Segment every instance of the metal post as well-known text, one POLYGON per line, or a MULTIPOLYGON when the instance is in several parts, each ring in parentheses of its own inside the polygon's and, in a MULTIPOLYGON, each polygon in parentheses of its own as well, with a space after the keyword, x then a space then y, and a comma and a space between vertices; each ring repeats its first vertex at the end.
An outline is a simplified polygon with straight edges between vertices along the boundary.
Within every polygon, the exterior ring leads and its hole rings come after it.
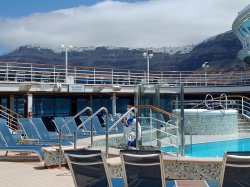
MULTIPOLYGON (((155 99, 155 104, 159 109, 160 107, 160 87, 156 85, 155 88, 155 95, 156 101, 155 99)), ((159 121, 156 121, 157 125, 156 124, 157 130, 157 135, 156 133, 157 137, 157 145, 160 149, 161 145, 161 139, 160 141, 161 134, 160 129, 161 129, 159 121)), ((156 119, 159 119, 159 114, 160 113, 156 112, 156 119)), ((152 116, 151 117, 152 119, 152 116)))
POLYGON ((181 132, 180 131, 181 137, 181 156, 184 156, 185 152, 185 133, 184 118, 184 88, 182 83, 181 85, 180 93, 181 109, 181 117, 182 117, 180 130, 181 132))
MULTIPOLYGON (((136 112, 136 147, 137 151, 139 148, 139 146, 138 133, 139 135, 138 130, 139 116, 140 113, 141 115, 141 110, 138 108, 136 112)), ((138 105, 141 105, 141 85, 138 85, 138 95, 137 99, 135 103, 138 105)))
POLYGON ((207 86, 207 77, 206 66, 205 69, 205 86, 207 86))
POLYGON ((149 85, 149 54, 147 57, 147 81, 149 85))
POLYGON ((54 83, 56 83, 56 71, 55 73, 56 69, 54 65, 54 83))
POLYGON ((69 49, 65 48, 65 83, 67 83, 68 71, 68 50, 69 49))
POLYGON ((76 72, 76 67, 74 67, 74 76, 75 76, 74 80, 74 84, 76 84, 77 77, 76 72))
POLYGON ((115 115, 116 113, 116 93, 113 93, 112 100, 112 115, 115 115))
POLYGON ((31 63, 31 74, 30 72, 31 76, 30 74, 31 78, 32 79, 30 79, 32 83, 33 79, 33 67, 31 63))
POLYGON ((139 148, 139 144, 138 135, 139 135, 138 131, 138 127, 139 119, 138 120, 139 114, 137 110, 136 115, 136 147, 137 151, 139 148))
POLYGON ((244 98, 242 96, 242 114, 244 114, 244 98))

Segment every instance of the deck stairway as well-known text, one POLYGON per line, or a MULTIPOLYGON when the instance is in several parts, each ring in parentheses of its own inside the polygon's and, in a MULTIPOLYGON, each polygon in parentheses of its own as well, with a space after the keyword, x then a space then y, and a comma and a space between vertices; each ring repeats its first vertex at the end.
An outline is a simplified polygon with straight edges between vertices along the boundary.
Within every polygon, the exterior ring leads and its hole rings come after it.
POLYGON ((250 119, 249 119, 241 114, 239 114, 238 117, 238 133, 250 133, 250 119))

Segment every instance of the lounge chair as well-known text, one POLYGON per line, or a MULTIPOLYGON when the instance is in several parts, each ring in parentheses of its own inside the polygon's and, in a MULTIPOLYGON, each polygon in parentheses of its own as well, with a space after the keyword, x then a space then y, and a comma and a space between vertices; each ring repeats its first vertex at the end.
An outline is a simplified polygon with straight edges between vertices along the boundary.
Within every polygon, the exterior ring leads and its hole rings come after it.
POLYGON ((76 187, 107 187, 107 186, 111 187, 112 185, 108 172, 104 154, 102 154, 101 150, 65 150, 64 153, 65 157, 67 161, 76 187))
POLYGON ((54 123, 58 132, 61 130, 62 135, 68 139, 71 139, 69 138, 73 139, 73 135, 75 134, 71 134, 71 133, 67 125, 63 126, 66 122, 64 118, 62 117, 54 117, 54 119, 52 120, 54 123))
MULTIPOLYGON (((85 124, 83 127, 85 130, 86 131, 90 132, 91 130, 91 121, 90 121, 86 123, 85 124)), ((81 123, 85 122, 89 117, 90 116, 80 116, 81 123)), ((95 133, 95 128, 94 131, 95 133)))
POLYGON ((42 138, 43 136, 45 140, 46 139, 57 139, 58 137, 58 133, 53 131, 48 131, 45 124, 41 118, 33 118, 35 117, 29 119, 33 122, 33 123, 38 132, 42 139, 44 139, 42 138))
MULTIPOLYGON (((117 130, 118 133, 123 133, 123 129, 124 125, 123 126, 122 122, 119 122, 117 125, 118 132, 117 130)), ((120 118, 116 113, 113 117, 114 122, 117 122, 120 118)))
MULTIPOLYGON (((74 134, 77 127, 77 125, 75 121, 76 120, 72 118, 74 117, 65 117, 65 120, 68 124, 67 125, 71 134, 74 134)), ((77 136, 81 138, 82 136, 83 138, 89 136, 90 134, 90 133, 83 129, 79 129, 77 132, 77 136)))
POLYGON ((44 154, 41 149, 43 147, 47 147, 50 145, 41 145, 23 144, 16 144, 16 143, 11 134, 8 128, 8 126, 1 121, 0 122, 0 142, 1 140, 0 146, 0 150, 5 151, 6 151, 6 157, 8 152, 8 151, 17 152, 34 152, 38 154, 40 161, 44 156, 44 154))
MULTIPOLYGON (((41 118, 31 118, 30 121, 31 123, 37 131, 42 141, 45 141, 55 143, 59 143, 59 139, 58 138, 52 139, 47 130, 44 123, 43 122, 41 118)), ((62 145, 66 146, 69 145, 73 145, 73 141, 69 141, 69 140, 62 139, 62 145)))
POLYGON ((120 153, 122 165, 122 170, 124 181, 124 185, 127 187, 153 187, 151 186, 158 187, 164 187, 166 186, 165 182, 164 167, 161 151, 156 150, 152 151, 136 150, 121 150, 120 153))
MULTIPOLYGON (((30 120, 36 129, 41 138, 42 139, 46 140, 47 139, 53 139, 50 137, 58 137, 58 135, 54 136, 56 135, 51 136, 53 135, 50 135, 50 133, 47 129, 44 123, 41 118, 30 118, 30 120)), ((57 132, 50 132, 54 134, 57 132)))
MULTIPOLYGON (((59 144, 59 139, 51 139, 48 133, 48 131, 46 135, 46 131, 42 133, 39 133, 39 132, 35 125, 31 120, 30 118, 18 118, 18 121, 20 125, 25 133, 28 139, 26 140, 29 141, 33 144, 50 144, 52 145, 59 144)), ((66 140, 62 140, 62 145, 66 145, 65 146, 69 145, 73 145, 73 141, 69 142, 71 141, 66 140)))
MULTIPOLYGON (((123 126, 122 122, 120 122, 114 127, 113 127, 109 133, 123 133, 123 129, 124 125, 123 126)), ((119 120, 121 118, 116 114, 112 116, 113 120, 113 122, 109 116, 108 120, 108 124, 109 128, 119 120)))
POLYGON ((40 138, 39 134, 32 124, 30 120, 30 118, 18 118, 18 122, 21 128, 25 133, 25 134, 29 140, 30 139, 37 140, 37 141, 41 140, 41 136, 40 138))
POLYGON ((223 160, 222 168, 220 178, 219 186, 222 187, 250 187, 250 151, 245 151, 247 152, 229 152, 225 153, 223 160))

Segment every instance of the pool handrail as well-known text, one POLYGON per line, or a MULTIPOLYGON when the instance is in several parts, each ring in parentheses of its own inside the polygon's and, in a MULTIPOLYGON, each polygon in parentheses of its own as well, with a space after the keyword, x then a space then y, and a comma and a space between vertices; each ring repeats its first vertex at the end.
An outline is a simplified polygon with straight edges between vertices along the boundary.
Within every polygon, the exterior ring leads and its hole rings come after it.
MULTIPOLYGON (((69 122, 73 120, 75 120, 76 117, 80 116, 83 112, 88 111, 89 111, 92 115, 93 111, 91 107, 86 107, 83 109, 75 115, 73 116, 71 120, 65 122, 67 123, 63 124, 59 130, 59 168, 61 168, 61 164, 62 148, 62 128, 67 125, 68 125, 69 122)), ((93 135, 91 131, 91 145, 93 145, 93 135)))
MULTIPOLYGON (((177 145, 178 145, 179 134, 178 129, 178 124, 182 119, 183 118, 175 114, 171 113, 168 112, 154 106, 150 105, 137 105, 139 106, 134 106, 130 107, 130 109, 124 114, 123 114, 121 118, 117 121, 109 128, 107 132, 107 136, 109 135, 108 132, 109 132, 115 127, 116 127, 119 122, 121 122, 121 120, 128 116, 131 112, 132 111, 136 109, 149 108, 150 110, 154 110, 166 115, 170 116, 171 117, 176 119, 176 123, 177 135, 177 145)), ((136 149, 139 149, 138 144, 139 146, 138 137, 138 124, 136 124, 136 149)), ((139 117, 138 114, 137 116, 138 112, 136 112, 136 120, 137 122, 139 117)), ((107 147, 109 146, 107 140, 106 142, 106 150, 108 150, 107 147)), ((177 149, 177 156, 178 154, 178 146, 175 146, 177 149)), ((149 117, 152 118, 152 116, 149 117)), ((151 111, 150 113, 152 113, 151 111)))
MULTIPOLYGON (((78 130, 82 127, 88 122, 91 120, 92 120, 92 118, 102 111, 104 111, 106 114, 106 121, 105 119, 106 125, 105 124, 106 130, 106 142, 108 142, 108 135, 107 137, 108 131, 108 119, 107 121, 108 115, 108 111, 106 107, 102 107, 94 113, 86 120, 81 124, 77 127, 74 133, 74 148, 76 151, 77 147, 77 134, 78 130)), ((91 123, 91 143, 92 141, 91 147, 93 144, 93 123, 91 123)), ((106 146, 106 154, 108 154, 108 149, 106 146)), ((108 155, 107 156, 108 158, 108 155)))

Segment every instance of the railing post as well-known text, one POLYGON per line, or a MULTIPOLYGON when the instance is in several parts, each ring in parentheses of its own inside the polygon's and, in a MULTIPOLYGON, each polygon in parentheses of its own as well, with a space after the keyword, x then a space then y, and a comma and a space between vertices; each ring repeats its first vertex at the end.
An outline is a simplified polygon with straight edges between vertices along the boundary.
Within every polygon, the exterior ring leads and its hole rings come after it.
POLYGON ((8 63, 6 63, 6 78, 8 82, 8 76, 9 72, 8 67, 8 63))
POLYGON ((242 96, 242 114, 244 114, 244 98, 242 96))
POLYGON ((74 84, 76 84, 77 77, 76 76, 76 67, 74 67, 74 84))
POLYGON ((56 72, 55 67, 54 65, 54 73, 53 71, 54 77, 54 83, 56 83, 56 74, 55 70, 56 72))
POLYGON ((139 119, 139 113, 137 110, 136 115, 136 149, 139 150, 139 142, 138 138, 139 132, 138 134, 139 127, 138 129, 139 119))
POLYGON ((94 83, 95 85, 95 80, 96 82, 95 77, 95 69, 93 71, 94 79, 94 83))
POLYGON ((128 85, 130 85, 130 80, 131 82, 130 78, 131 80, 130 70, 128 70, 128 85))
POLYGON ((150 107, 150 142, 152 146, 152 109, 150 107))
POLYGON ((182 73, 180 71, 180 85, 182 85, 182 73))
POLYGON ((33 67, 31 63, 31 70, 30 74, 31 78, 30 79, 32 83, 33 80, 33 67))
POLYGON ((183 84, 181 84, 180 89, 180 93, 181 109, 181 116, 182 118, 180 131, 181 133, 181 156, 184 156, 185 152, 185 133, 184 118, 184 89, 183 84))
POLYGON ((113 82, 114 75, 113 70, 113 68, 111 72, 112 74, 111 84, 113 85, 114 80, 113 82))

